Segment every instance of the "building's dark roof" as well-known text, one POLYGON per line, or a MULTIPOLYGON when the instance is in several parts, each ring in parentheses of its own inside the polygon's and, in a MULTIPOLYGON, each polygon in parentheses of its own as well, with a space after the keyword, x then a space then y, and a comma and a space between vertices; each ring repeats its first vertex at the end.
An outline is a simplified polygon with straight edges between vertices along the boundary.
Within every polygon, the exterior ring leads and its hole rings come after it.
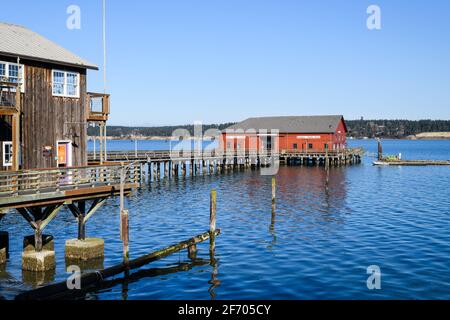
POLYGON ((97 66, 79 57, 51 41, 36 33, 28 29, 21 26, 0 22, 0 54, 8 56, 19 57, 25 59, 34 60, 88 69, 98 70, 97 66))
POLYGON ((270 117, 250 118, 226 129, 235 130, 241 129, 245 131, 250 129, 261 130, 259 129, 274 130, 279 130, 280 133, 335 133, 339 125, 340 121, 344 119, 342 115, 331 115, 327 116, 292 116, 270 117))

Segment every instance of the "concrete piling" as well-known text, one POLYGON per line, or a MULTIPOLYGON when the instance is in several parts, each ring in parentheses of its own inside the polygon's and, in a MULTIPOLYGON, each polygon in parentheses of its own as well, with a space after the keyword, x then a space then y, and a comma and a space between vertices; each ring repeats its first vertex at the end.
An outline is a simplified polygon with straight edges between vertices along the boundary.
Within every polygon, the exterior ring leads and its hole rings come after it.
POLYGON ((9 234, 6 232, 0 232, 0 265, 4 264, 7 261, 9 253, 9 234))
POLYGON ((104 240, 96 238, 86 238, 85 240, 73 239, 67 240, 65 244, 65 255, 66 259, 87 261, 88 260, 104 257, 104 240))
POLYGON ((37 251, 24 251, 22 255, 22 269, 26 271, 37 272, 43 272, 55 269, 56 265, 55 258, 55 252, 48 250, 43 250, 39 252, 37 251))
POLYGON ((36 241, 36 235, 32 235, 24 238, 23 244, 22 263, 22 268, 24 271, 39 272, 43 272, 51 270, 54 270, 56 266, 53 236, 49 235, 43 235, 36 241))

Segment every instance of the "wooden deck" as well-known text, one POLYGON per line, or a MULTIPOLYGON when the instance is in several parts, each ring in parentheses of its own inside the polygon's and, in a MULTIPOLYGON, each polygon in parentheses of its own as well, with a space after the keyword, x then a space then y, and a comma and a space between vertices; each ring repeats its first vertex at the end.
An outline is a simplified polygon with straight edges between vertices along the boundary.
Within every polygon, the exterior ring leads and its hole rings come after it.
POLYGON ((118 195, 119 191, 121 169, 125 170, 125 189, 126 193, 130 193, 132 189, 139 186, 141 178, 141 168, 139 164, 130 164, 126 166, 116 165, 89 166, 83 167, 54 169, 32 170, 9 172, 4 172, 0 173, 0 209, 14 209, 36 206, 44 206, 61 203, 68 203, 76 201, 108 197, 118 195))

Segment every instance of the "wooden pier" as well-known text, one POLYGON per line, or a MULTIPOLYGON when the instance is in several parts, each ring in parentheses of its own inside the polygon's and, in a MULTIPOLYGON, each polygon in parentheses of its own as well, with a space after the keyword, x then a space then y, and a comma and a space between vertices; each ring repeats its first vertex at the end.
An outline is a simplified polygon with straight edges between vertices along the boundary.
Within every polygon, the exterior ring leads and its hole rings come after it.
MULTIPOLYGON (((120 182, 120 164, 114 164, 110 165, 49 169, 0 172, 0 209, 16 209, 58 204, 70 203, 81 201, 118 195, 120 182)), ((129 192, 134 188, 139 187, 141 176, 140 165, 136 164, 130 164, 127 170, 126 191, 129 192)))
MULTIPOLYGON (((134 188, 139 187, 142 180, 141 165, 132 163, 123 164, 51 169, 0 172, 0 219, 15 210, 26 220, 34 231, 34 236, 25 238, 24 252, 22 258, 22 266, 24 270, 38 272, 54 269, 55 263, 55 255, 52 242, 53 236, 44 236, 43 231, 65 205, 78 221, 78 238, 71 242, 66 242, 66 256, 72 258, 76 257, 82 259, 103 256, 104 245, 102 239, 87 239, 85 229, 86 223, 108 198, 120 195, 125 196, 130 194, 134 188)), ((8 245, 0 243, 0 250, 8 251, 8 245)))
MULTIPOLYGON (((323 166, 336 167, 356 164, 360 163, 364 152, 360 148, 337 151, 322 152, 313 150, 306 152, 300 152, 296 150, 289 151, 285 150, 275 153, 270 152, 250 151, 223 152, 218 150, 203 152, 186 152, 180 153, 168 151, 109 151, 107 157, 109 162, 131 161, 138 162, 147 166, 147 172, 149 180, 153 181, 165 178, 218 174, 232 171, 240 169, 255 169, 269 167, 277 163, 289 166, 323 166)), ((88 157, 90 164, 98 164, 98 157, 95 153, 89 152, 88 157)))

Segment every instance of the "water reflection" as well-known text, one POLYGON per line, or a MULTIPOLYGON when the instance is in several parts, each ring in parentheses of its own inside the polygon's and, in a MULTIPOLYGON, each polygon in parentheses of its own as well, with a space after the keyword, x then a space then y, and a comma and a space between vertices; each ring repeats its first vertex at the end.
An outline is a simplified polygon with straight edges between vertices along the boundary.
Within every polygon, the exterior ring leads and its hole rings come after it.
POLYGON ((212 257, 210 260, 210 265, 212 268, 211 276, 211 280, 207 282, 211 285, 208 289, 208 291, 211 297, 211 300, 215 300, 217 295, 216 292, 216 288, 220 287, 221 282, 218 278, 219 271, 218 273, 219 260, 212 257))
POLYGON ((99 257, 94 259, 86 260, 86 261, 78 259, 71 259, 66 257, 65 260, 66 270, 71 266, 75 266, 79 267, 82 272, 84 272, 95 271, 104 269, 104 257, 99 257))
POLYGON ((269 244, 268 249, 273 249, 273 248, 276 244, 277 238, 275 229, 276 215, 276 203, 272 203, 271 224, 270 222, 269 231, 269 232, 272 237, 272 241, 269 244))
POLYGON ((49 284, 55 281, 55 277, 56 271, 52 270, 44 272, 34 272, 22 270, 22 282, 27 285, 31 286, 34 289, 40 287, 44 285, 49 284))
POLYGON ((145 278, 161 277, 181 272, 186 272, 192 270, 194 267, 210 265, 210 260, 202 259, 196 259, 189 262, 180 262, 175 265, 170 267, 160 268, 141 269, 132 273, 129 272, 124 274, 123 278, 117 278, 110 280, 104 280, 94 286, 89 287, 81 291, 76 291, 68 292, 64 299, 84 299, 88 300, 97 299, 98 295, 111 289, 119 285, 121 286, 122 298, 124 300, 128 300, 129 289, 129 285, 147 279, 145 278))
POLYGON ((342 213, 345 206, 347 195, 347 184, 346 170, 343 168, 331 168, 328 170, 321 167, 316 168, 281 168, 277 178, 279 186, 279 203, 284 204, 278 209, 279 213, 286 214, 296 220, 304 221, 306 219, 314 223, 336 222, 343 223, 342 213), (298 174, 293 174, 293 170, 298 170, 298 174))
POLYGON ((7 280, 12 278, 10 274, 6 271, 6 263, 4 264, 0 264, 0 280, 7 280))
POLYGON ((215 256, 215 235, 211 234, 210 237, 210 246, 209 250, 210 258, 210 263, 209 263, 212 268, 211 276, 211 280, 207 282, 211 285, 208 289, 208 291, 211 297, 211 301, 216 299, 216 294, 215 289, 219 287, 221 283, 221 282, 218 278, 218 273, 219 275, 218 269, 219 261, 215 256))

